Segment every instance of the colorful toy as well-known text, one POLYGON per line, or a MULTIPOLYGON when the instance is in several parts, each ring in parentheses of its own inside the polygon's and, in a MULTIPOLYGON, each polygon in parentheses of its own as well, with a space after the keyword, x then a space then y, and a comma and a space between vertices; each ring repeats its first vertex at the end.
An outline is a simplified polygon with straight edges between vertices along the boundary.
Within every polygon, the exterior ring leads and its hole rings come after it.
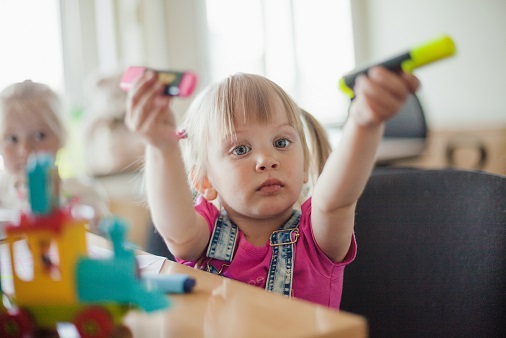
POLYGON ((130 66, 125 72, 121 80, 120 86, 123 90, 128 91, 134 82, 143 75, 145 71, 150 70, 156 72, 159 81, 165 84, 164 94, 171 96, 189 97, 194 91, 197 84, 197 75, 192 72, 188 71, 183 72, 166 70, 168 71, 160 71, 144 67, 136 66, 130 66))
POLYGON ((385 61, 353 71, 350 73, 342 77, 339 83, 339 86, 342 91, 351 98, 354 98, 355 94, 353 90, 356 78, 360 75, 367 74, 368 70, 375 66, 382 66, 393 71, 401 71, 411 73, 414 69, 436 61, 453 55, 455 53, 456 49, 454 42, 449 36, 446 35, 425 43, 397 56, 385 61))
POLYGON ((121 321, 129 310, 139 308, 148 312, 167 308, 170 304, 169 300, 163 292, 155 288, 148 289, 140 276, 134 252, 125 247, 126 224, 117 218, 107 219, 102 225, 109 235, 113 246, 113 257, 97 259, 89 257, 87 252, 86 233, 86 221, 73 218, 70 206, 64 207, 59 206, 58 189, 59 180, 52 156, 39 154, 31 158, 27 169, 28 183, 32 212, 22 214, 17 224, 11 224, 6 227, 7 242, 10 254, 14 289, 14 295, 4 295, 4 304, 0 304, 0 337, 33 337, 38 330, 55 330, 58 322, 69 322, 75 325, 81 337, 110 337, 116 329, 126 330, 121 321), (33 277, 28 280, 19 276, 15 267, 16 253, 14 247, 21 240, 25 241, 33 259, 33 277))

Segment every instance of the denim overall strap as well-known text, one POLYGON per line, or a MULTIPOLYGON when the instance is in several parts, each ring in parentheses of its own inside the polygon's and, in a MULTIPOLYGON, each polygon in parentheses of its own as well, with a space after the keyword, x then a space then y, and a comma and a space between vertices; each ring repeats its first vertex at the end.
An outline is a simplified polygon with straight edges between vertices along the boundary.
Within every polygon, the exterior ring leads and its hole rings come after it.
POLYGON ((232 223, 225 210, 222 210, 216 222, 210 241, 206 256, 212 258, 229 262, 231 262, 235 251, 236 242, 237 242, 238 229, 236 225, 232 223))
MULTIPOLYGON (((270 241, 273 250, 265 290, 289 296, 291 296, 292 290, 293 269, 294 261, 294 246, 298 239, 299 235, 299 224, 301 215, 299 211, 294 210, 289 220, 278 229, 271 234, 270 241)), ((238 228, 230 219, 224 210, 223 210, 216 222, 210 241, 206 256, 210 258, 228 262, 232 262, 238 235, 238 228)), ((208 261, 203 270, 216 274, 221 275, 224 267, 229 265, 225 263, 219 270, 208 261)))
POLYGON ((270 244, 273 249, 265 290, 291 297, 292 291, 293 270, 295 255, 294 256, 295 246, 299 236, 299 230, 298 228, 301 215, 299 211, 294 210, 290 219, 271 235, 270 240, 270 244))

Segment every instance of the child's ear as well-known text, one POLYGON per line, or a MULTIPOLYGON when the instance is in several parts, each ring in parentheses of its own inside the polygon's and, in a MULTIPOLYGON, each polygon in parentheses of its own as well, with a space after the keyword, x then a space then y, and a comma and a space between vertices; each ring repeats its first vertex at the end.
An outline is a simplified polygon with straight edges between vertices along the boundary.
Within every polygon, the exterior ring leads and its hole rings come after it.
POLYGON ((304 184, 307 183, 308 183, 309 179, 309 162, 310 161, 306 160, 304 166, 304 184))
POLYGON ((196 184, 196 188, 202 197, 209 201, 215 200, 218 196, 218 194, 209 180, 207 176, 203 176, 205 177, 199 182, 201 183, 196 184))

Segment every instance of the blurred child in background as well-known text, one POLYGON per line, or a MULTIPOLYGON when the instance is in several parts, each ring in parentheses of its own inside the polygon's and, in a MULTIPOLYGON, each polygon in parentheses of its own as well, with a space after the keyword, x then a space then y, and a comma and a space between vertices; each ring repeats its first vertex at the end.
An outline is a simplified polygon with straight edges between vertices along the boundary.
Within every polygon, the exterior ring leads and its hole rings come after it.
MULTIPOLYGON (((26 174, 25 169, 29 156, 34 153, 43 152, 51 154, 56 158, 58 151, 65 146, 67 137, 67 127, 60 97, 47 85, 26 80, 6 87, 0 94, 0 154, 3 158, 4 168, 0 170, 0 209, 16 213, 30 211, 26 189, 26 174)), ((69 178, 62 180, 60 195, 64 204, 69 203, 80 207, 75 209, 80 216, 89 220, 92 231, 97 232, 98 222, 102 215, 109 214, 108 205, 108 199, 104 190, 93 180, 87 177, 69 178)))

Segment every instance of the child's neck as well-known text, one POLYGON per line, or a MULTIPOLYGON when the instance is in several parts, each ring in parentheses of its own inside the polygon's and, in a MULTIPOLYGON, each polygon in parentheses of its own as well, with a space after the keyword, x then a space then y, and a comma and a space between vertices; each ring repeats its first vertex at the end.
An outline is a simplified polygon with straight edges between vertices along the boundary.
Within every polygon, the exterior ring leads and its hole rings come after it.
POLYGON ((292 211, 291 209, 273 217, 263 219, 246 217, 243 215, 234 214, 229 216, 232 220, 243 233, 248 242, 255 246, 263 246, 269 242, 271 234, 275 231, 290 218, 292 211))

